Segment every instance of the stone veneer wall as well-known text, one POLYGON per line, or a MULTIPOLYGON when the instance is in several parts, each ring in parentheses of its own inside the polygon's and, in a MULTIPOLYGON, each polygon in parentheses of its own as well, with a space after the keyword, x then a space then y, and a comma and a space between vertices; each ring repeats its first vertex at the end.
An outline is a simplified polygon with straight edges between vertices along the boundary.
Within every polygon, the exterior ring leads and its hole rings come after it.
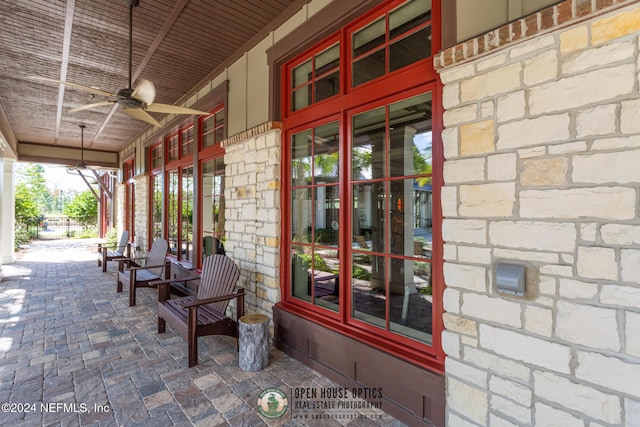
POLYGON ((134 216, 134 235, 135 243, 143 250, 150 248, 152 242, 148 242, 147 239, 153 239, 152 235, 148 231, 149 225, 148 221, 150 201, 149 198, 149 188, 150 178, 148 174, 141 174, 134 177, 135 183, 135 194, 134 207, 135 211, 134 216))
MULTIPOLYGON (((279 266, 280 262, 279 252, 281 224, 280 199, 280 181, 281 137, 280 124, 276 122, 269 122, 229 138, 221 143, 226 152, 224 156, 226 177, 225 182, 225 251, 239 265, 241 273, 239 285, 246 289, 245 312, 265 314, 272 318, 272 306, 280 300, 279 266)), ((273 321, 270 328, 273 332, 273 321)))
POLYGON ((465 56, 467 48, 461 45, 440 54, 436 61, 443 84, 444 130, 442 135, 445 157, 442 195, 445 281, 443 348, 447 355, 445 367, 446 377, 447 421, 449 426, 640 426, 640 105, 639 74, 640 4, 636 1, 572 1, 562 3, 526 19, 537 24, 538 35, 531 33, 515 42, 506 36, 491 49, 477 51, 478 42, 495 39, 486 35, 466 44, 473 49, 465 56), (501 296, 494 291, 495 263, 504 260, 527 265, 530 291, 525 298, 501 296), (559 23, 558 10, 569 10, 573 18, 559 23), (546 15, 553 25, 540 26, 546 15), (587 6, 592 15, 577 13, 587 6))

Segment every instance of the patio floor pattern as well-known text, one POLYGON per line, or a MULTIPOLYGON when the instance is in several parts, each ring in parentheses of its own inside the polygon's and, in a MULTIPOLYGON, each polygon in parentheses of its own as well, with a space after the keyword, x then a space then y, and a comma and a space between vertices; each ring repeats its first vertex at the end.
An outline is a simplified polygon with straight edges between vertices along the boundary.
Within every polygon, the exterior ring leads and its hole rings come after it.
POLYGON ((0 295, 0 426, 221 426, 405 426, 401 422, 374 408, 359 409, 359 417, 352 420, 335 419, 329 411, 320 419, 303 419, 303 413, 289 411, 277 419, 265 418, 257 409, 258 396, 266 389, 277 388, 287 393, 302 387, 340 387, 318 373, 274 348, 271 349, 269 365, 258 373, 239 370, 235 340, 228 337, 207 337, 199 339, 199 366, 187 368, 187 344, 169 328, 165 334, 156 334, 156 315, 157 295, 154 289, 138 289, 138 306, 128 307, 128 293, 117 294, 115 290, 116 263, 110 263, 106 274, 97 265, 96 240, 60 240, 55 241, 36 241, 20 254, 16 263, 2 266, 0 295))

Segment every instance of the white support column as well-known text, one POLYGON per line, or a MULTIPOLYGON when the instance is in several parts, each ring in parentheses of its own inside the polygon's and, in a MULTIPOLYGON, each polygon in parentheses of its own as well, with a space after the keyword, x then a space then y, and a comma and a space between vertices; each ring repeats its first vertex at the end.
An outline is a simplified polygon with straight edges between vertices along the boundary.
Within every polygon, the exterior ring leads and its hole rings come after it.
POLYGON ((15 206, 14 175, 13 171, 15 159, 2 158, 0 161, 0 199, 2 203, 0 207, 0 264, 10 264, 15 262, 15 253, 14 249, 15 243, 15 206))

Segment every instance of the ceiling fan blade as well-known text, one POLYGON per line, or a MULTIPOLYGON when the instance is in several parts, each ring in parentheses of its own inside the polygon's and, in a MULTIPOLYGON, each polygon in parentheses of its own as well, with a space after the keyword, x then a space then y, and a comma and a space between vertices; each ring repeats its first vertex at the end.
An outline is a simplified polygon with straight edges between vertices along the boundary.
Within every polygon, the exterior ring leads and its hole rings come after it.
POLYGON ((115 101, 102 101, 100 102, 94 103, 75 108, 68 111, 69 113, 73 113, 84 110, 89 109, 96 107, 111 105, 117 102, 115 101))
POLYGON ((96 94, 112 97, 116 96, 115 94, 95 88, 64 81, 57 80, 43 77, 35 76, 28 77, 33 80, 38 80, 47 82, 52 83, 60 84, 72 87, 86 91, 96 94))
POLYGON ((147 106, 146 110, 152 112, 168 114, 184 114, 207 115, 211 113, 198 110, 166 104, 162 104, 154 103, 147 106))
POLYGON ((136 87, 131 95, 134 98, 144 102, 147 105, 151 105, 155 99, 156 93, 156 89, 155 84, 147 80, 142 79, 136 87))
POLYGON ((144 121, 157 127, 161 127, 160 123, 154 118, 143 110, 138 108, 124 108, 124 111, 135 118, 144 121))

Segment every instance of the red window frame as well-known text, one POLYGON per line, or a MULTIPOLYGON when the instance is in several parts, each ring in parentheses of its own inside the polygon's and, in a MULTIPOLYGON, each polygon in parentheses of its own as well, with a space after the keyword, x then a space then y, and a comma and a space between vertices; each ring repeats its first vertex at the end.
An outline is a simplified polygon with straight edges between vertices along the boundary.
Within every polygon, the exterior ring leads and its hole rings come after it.
POLYGON ((129 232, 130 240, 135 242, 135 232, 134 228, 135 222, 135 183, 133 179, 135 172, 135 159, 132 158, 123 162, 123 182, 125 186, 125 200, 124 213, 125 219, 124 228, 129 232))
MULTIPOLYGON (((284 214, 282 224, 281 280, 282 308, 412 362, 438 372, 444 372, 444 354, 441 343, 444 283, 442 276, 442 242, 440 228, 443 220, 439 208, 443 155, 440 137, 442 126, 441 87, 430 56, 355 87, 351 87, 351 42, 353 33, 400 6, 406 0, 392 0, 384 3, 282 66, 281 81, 281 109, 283 120, 282 184, 281 200, 284 214), (350 120, 353 114, 371 109, 375 105, 385 105, 426 92, 432 92, 433 172, 432 176, 433 196, 433 245, 432 268, 433 280, 432 341, 431 346, 351 319, 348 314, 351 307, 350 292, 342 291, 346 286, 341 285, 340 312, 334 313, 291 296, 291 225, 289 197, 291 186, 291 157, 290 142, 292 134, 330 122, 336 114, 340 117, 340 156, 341 160, 340 185, 341 200, 347 200, 349 204, 341 208, 341 230, 351 226, 352 195, 349 179, 342 170, 350 171, 351 166, 348 162, 352 126, 350 120), (296 111, 291 111, 291 70, 336 42, 340 41, 340 92, 338 96, 334 96, 296 111)), ((440 47, 440 1, 433 1, 430 23, 420 25, 420 29, 432 25, 432 41, 431 52, 437 52, 440 47)), ((339 245, 342 277, 351 277, 351 272, 347 271, 352 250, 350 232, 342 234, 339 245)), ((409 32, 420 31, 415 28, 409 32)), ((387 37, 385 50, 389 42, 387 37)))

